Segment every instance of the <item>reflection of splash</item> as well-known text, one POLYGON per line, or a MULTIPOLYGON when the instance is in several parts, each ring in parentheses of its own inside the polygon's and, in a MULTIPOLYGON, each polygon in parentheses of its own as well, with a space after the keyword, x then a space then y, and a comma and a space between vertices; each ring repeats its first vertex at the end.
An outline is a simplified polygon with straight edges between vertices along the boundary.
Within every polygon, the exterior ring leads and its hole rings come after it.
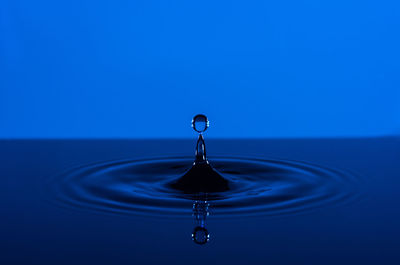
POLYGON ((209 204, 206 200, 196 200, 193 204, 193 215, 195 219, 196 225, 192 233, 192 239, 196 244, 200 244, 201 245, 206 244, 209 240, 210 236, 208 231, 206 227, 206 218, 209 214, 208 210, 209 204))

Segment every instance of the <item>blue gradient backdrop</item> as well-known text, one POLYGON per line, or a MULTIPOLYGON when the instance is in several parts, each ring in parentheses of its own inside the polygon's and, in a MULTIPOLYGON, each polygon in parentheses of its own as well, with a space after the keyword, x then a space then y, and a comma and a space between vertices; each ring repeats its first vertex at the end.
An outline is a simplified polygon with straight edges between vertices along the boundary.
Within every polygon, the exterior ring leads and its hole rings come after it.
POLYGON ((400 1, 341 0, 333 1, 159 1, 149 0, 138 1, 118 0, 114 1, 72 0, 53 1, 3 0, 0 5, 0 138, 98 138, 121 137, 143 138, 154 137, 194 137, 189 125, 192 115, 201 112, 210 116, 211 127, 206 137, 337 137, 390 135, 400 133, 400 1))

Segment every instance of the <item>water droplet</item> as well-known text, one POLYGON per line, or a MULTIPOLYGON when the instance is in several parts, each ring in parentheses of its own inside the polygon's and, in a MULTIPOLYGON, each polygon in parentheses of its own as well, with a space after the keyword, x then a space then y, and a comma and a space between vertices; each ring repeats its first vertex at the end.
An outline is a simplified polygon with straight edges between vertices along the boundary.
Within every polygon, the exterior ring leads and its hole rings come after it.
POLYGON ((206 131, 209 126, 209 122, 207 117, 206 116, 202 114, 199 114, 195 116, 192 121, 192 126, 195 131, 199 133, 204 133, 202 132, 206 131))

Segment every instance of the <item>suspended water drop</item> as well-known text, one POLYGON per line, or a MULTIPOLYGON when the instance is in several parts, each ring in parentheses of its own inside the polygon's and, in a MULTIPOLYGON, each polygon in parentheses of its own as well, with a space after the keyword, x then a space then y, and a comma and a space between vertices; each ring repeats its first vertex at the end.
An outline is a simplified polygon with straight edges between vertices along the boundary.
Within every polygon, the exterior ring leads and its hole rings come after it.
POLYGON ((206 131, 209 126, 209 122, 207 117, 206 116, 202 114, 197 114, 192 120, 192 126, 195 131, 199 133, 202 133, 206 131))

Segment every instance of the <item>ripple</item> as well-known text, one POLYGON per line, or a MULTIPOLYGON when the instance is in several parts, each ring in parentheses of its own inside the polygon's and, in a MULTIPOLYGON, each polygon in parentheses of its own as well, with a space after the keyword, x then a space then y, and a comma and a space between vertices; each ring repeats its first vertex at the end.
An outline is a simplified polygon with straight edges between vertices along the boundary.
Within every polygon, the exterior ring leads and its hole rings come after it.
MULTIPOLYGON (((357 180, 353 175, 340 171, 302 162, 283 160, 268 160, 249 158, 214 157, 209 161, 215 169, 230 182, 230 191, 202 195, 207 197, 213 215, 231 215, 235 214, 254 215, 274 215, 295 213, 317 208, 325 205, 347 201, 354 197, 357 184, 357 180)), ((169 183, 180 177, 189 170, 193 162, 193 157, 177 157, 173 158, 147 159, 143 160, 121 160, 95 164, 76 168, 49 180, 48 186, 52 195, 51 201, 60 205, 77 209, 128 214, 173 215, 190 215, 192 210, 192 203, 196 196, 190 196, 170 187, 169 183)))

